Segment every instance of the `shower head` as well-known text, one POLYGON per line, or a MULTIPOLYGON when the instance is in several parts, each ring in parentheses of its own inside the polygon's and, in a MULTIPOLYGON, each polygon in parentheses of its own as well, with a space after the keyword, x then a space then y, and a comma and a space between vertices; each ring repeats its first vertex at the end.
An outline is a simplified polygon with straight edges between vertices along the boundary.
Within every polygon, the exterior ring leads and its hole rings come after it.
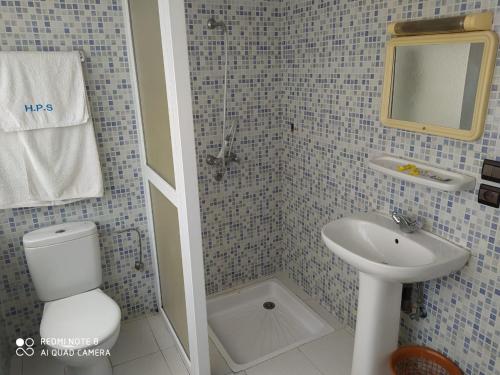
POLYGON ((207 27, 212 30, 218 28, 222 28, 224 32, 225 30, 226 32, 226 26, 224 22, 222 21, 218 21, 214 18, 216 17, 212 17, 208 20, 207 25, 207 27))

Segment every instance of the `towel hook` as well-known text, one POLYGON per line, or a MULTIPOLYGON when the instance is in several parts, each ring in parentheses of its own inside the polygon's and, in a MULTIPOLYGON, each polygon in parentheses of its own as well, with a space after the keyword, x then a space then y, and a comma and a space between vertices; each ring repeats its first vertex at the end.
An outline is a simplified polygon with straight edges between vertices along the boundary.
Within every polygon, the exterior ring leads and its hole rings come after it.
POLYGON ((85 60, 85 55, 83 51, 81 50, 79 50, 79 53, 81 62, 84 62, 85 60))

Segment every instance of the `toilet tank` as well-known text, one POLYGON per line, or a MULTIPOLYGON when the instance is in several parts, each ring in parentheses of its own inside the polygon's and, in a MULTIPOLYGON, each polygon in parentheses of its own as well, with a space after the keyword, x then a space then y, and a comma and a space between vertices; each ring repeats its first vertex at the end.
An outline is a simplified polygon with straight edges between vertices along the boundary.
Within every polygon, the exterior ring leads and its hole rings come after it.
POLYGON ((26 234, 23 238, 23 243, 30 273, 39 299, 43 301, 51 301, 67 297, 100 287, 102 281, 101 262, 98 235, 96 225, 92 222, 87 221, 62 224, 43 228, 26 234))

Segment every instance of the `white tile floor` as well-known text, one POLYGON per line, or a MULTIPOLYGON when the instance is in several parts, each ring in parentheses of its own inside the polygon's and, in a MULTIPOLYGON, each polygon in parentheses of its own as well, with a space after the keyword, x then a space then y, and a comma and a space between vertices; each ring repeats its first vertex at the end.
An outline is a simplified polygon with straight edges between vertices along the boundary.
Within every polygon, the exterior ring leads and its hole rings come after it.
MULTIPOLYGON (((175 346, 173 338, 169 332, 167 327, 159 315, 155 315, 122 323, 120 337, 111 352, 111 360, 114 370, 114 375, 189 375, 180 355, 175 346)), ((11 368, 11 375, 64 375, 63 366, 56 360, 46 357, 34 357, 20 361, 13 361, 11 368)))
MULTIPOLYGON (((114 375, 189 375, 180 354, 176 348, 173 338, 160 315, 155 315, 127 322, 122 324, 120 336, 111 353, 111 361, 114 368, 114 375)), ((350 375, 354 339, 352 334, 344 328, 330 315, 306 301, 315 311, 328 321, 335 331, 330 334, 246 370, 237 375, 350 375)), ((44 357, 26 359, 13 363, 11 375, 64 375, 64 370, 60 363, 53 359, 44 357)), ((232 374, 225 361, 211 342, 210 353, 212 365, 212 375, 223 375, 232 374)), ((306 300, 298 293, 301 299, 306 300)))

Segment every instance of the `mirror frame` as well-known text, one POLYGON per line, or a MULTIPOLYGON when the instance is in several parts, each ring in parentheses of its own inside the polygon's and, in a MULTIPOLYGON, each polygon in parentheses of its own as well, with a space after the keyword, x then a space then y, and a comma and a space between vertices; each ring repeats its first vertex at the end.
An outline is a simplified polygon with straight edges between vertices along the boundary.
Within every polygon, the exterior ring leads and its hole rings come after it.
POLYGON ((387 42, 384 73, 384 77, 381 106, 381 121, 385 126, 434 135, 443 136, 468 141, 478 140, 483 134, 493 73, 495 66, 498 43, 498 35, 491 31, 480 31, 460 33, 397 37, 393 38, 387 42), (439 125, 407 121, 390 118, 390 110, 394 71, 396 47, 400 46, 442 44, 449 43, 484 43, 483 53, 476 95, 471 130, 454 129, 439 125))

